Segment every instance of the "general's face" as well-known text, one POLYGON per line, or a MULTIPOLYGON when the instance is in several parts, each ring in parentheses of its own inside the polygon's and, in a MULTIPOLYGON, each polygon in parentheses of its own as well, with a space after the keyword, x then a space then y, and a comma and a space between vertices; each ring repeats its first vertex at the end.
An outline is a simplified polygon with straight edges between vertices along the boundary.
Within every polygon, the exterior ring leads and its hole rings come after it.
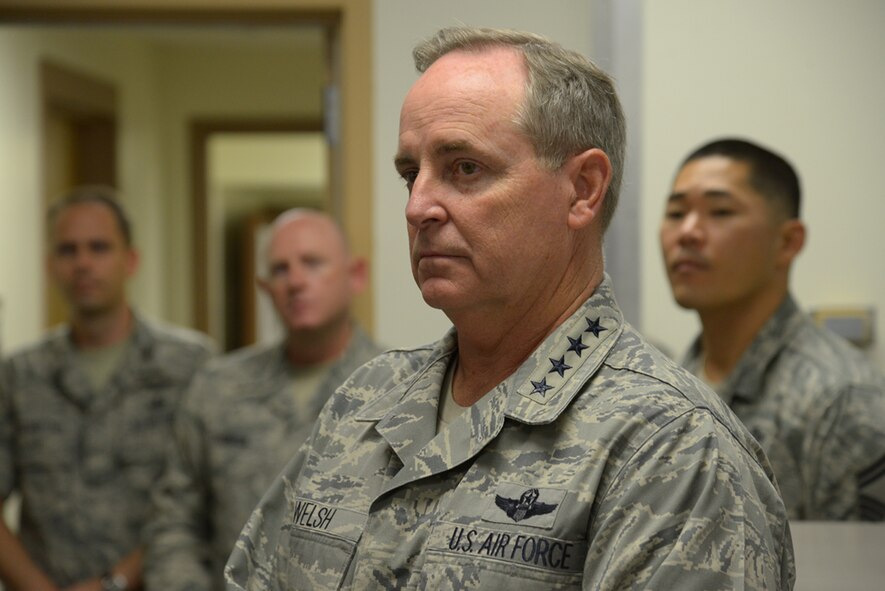
POLYGON ((307 215, 294 218, 275 228, 268 250, 268 277, 260 282, 270 296, 279 315, 290 332, 323 330, 337 323, 348 321, 350 304, 353 296, 359 288, 357 263, 351 259, 339 231, 330 220, 319 216, 307 215))
POLYGON ((782 229, 785 219, 764 196, 758 193, 749 182, 749 164, 720 156, 709 156, 688 162, 677 175, 660 228, 660 242, 668 276, 675 300, 683 307, 697 310, 712 309, 747 302, 770 287, 781 265, 782 229))
POLYGON ((563 276, 572 249, 566 229, 571 187, 565 174, 546 170, 536 157, 534 147, 514 122, 525 91, 526 72, 521 56, 509 49, 495 49, 480 53, 454 52, 443 56, 428 69, 408 93, 402 109, 396 166, 409 191, 406 213, 413 275, 427 303, 450 314, 468 308, 492 312, 536 298, 563 276))
POLYGON ((51 276, 72 310, 80 316, 105 312, 125 303, 125 284, 137 268, 137 255, 126 243, 117 219, 108 207, 100 203, 85 202, 69 206, 59 212, 51 227, 51 248, 48 265, 51 276))

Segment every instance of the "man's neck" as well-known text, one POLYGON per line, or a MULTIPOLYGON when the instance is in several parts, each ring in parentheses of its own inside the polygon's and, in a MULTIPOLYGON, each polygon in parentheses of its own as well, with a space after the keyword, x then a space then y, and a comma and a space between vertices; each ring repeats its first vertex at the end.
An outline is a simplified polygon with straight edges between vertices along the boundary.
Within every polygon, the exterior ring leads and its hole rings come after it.
POLYGON ((134 326, 133 316, 128 306, 124 303, 109 310, 98 313, 76 314, 70 320, 72 340, 76 347, 84 349, 107 347, 119 343, 128 338, 132 331, 134 326))
POLYGON ((338 359, 344 352, 350 343, 354 330, 353 322, 349 319, 344 320, 324 329, 308 332, 290 333, 287 338, 286 351, 288 361, 295 367, 300 367, 324 364, 338 359))
POLYGON ((698 311, 703 329, 701 336, 703 370, 707 378, 713 383, 720 383, 727 379, 760 331, 776 311, 787 294, 786 286, 782 289, 770 290, 750 300, 719 308, 698 311))
POLYGON ((458 332, 458 367, 453 380, 454 399, 462 406, 472 405, 518 369, 529 356, 551 333, 574 313, 592 294, 602 280, 602 270, 600 265, 598 273, 586 275, 581 288, 563 289, 570 296, 538 301, 538 305, 527 309, 487 311, 472 319, 452 318, 458 332))

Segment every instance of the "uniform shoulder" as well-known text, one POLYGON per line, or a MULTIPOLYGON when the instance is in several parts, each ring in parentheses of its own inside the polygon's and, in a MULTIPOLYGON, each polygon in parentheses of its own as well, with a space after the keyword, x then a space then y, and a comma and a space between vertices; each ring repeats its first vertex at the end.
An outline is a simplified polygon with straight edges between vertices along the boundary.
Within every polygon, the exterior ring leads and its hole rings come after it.
POLYGON ((877 384, 881 387, 884 378, 882 374, 862 352, 847 341, 828 330, 817 325, 808 317, 804 315, 795 332, 778 361, 793 372, 808 376, 808 380, 832 386, 843 384, 877 384))
POLYGON ((201 371, 201 374, 215 378, 236 379, 241 379, 245 376, 250 376, 268 367, 268 365, 279 360, 282 356, 281 345, 277 344, 257 344, 241 348, 220 356, 215 357, 208 361, 201 371))
POLYGON ((216 349, 214 342, 205 334, 199 331, 152 318, 139 317, 138 321, 158 344, 170 347, 177 347, 187 350, 208 352, 216 349))
POLYGON ((69 333, 67 327, 63 325, 51 329, 37 340, 18 347, 9 353, 2 361, 2 366, 8 371, 14 369, 18 371, 32 370, 38 373, 46 373, 48 366, 53 365, 59 353, 64 346, 64 341, 69 333))
POLYGON ((652 426, 663 424, 678 416, 698 411, 705 414, 730 433, 741 446, 755 453, 756 448, 748 432, 719 396, 700 380, 648 342, 628 325, 625 329, 618 346, 605 361, 603 371, 598 378, 600 384, 607 384, 610 392, 608 398, 611 404, 642 417, 652 426))

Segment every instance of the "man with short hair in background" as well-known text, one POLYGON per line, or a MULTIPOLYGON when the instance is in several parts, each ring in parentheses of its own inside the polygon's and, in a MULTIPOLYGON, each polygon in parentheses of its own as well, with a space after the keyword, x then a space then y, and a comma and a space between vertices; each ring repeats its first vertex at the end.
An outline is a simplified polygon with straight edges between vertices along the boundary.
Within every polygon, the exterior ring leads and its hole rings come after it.
POLYGON ((624 321, 603 268, 603 234, 614 212, 623 167, 625 123, 612 80, 582 56, 529 32, 466 28, 444 29, 414 50, 419 76, 402 106, 396 167, 409 193, 405 208, 413 275, 426 303, 445 312, 455 327, 439 341, 420 348, 391 350, 358 369, 328 402, 308 443, 296 454, 253 513, 225 569, 229 589, 436 589, 789 589, 794 575, 790 534, 783 505, 758 444, 712 392, 649 345, 624 321))
POLYGON ((823 520, 882 519, 885 515, 885 390, 882 376, 860 352, 839 337, 819 327, 799 309, 789 290, 789 272, 804 244, 806 232, 800 217, 800 182, 793 168, 784 158, 750 141, 720 138, 697 149, 684 160, 676 176, 661 225, 660 240, 669 281, 678 305, 697 311, 703 330, 686 355, 685 366, 715 389, 759 441, 769 457, 791 519, 823 520))
POLYGON ((223 588, 223 567, 246 520, 274 478, 307 437, 324 403, 353 370, 382 351, 351 318, 351 305, 354 297, 364 289, 368 279, 367 261, 351 254, 341 228, 328 215, 298 208, 281 214, 272 225, 265 269, 258 283, 271 299, 286 332, 281 342, 245 348, 215 360, 199 373, 187 395, 176 424, 174 447, 167 472, 154 492, 155 510, 147 532, 146 583, 149 591, 197 591, 223 588))
POLYGON ((76 189, 51 208, 48 215, 49 237, 48 271, 69 306, 69 323, 52 331, 38 343, 8 357, 0 369, 0 500, 17 490, 22 498, 19 537, 0 522, 0 578, 9 588, 26 590, 117 591, 141 588, 142 530, 149 508, 149 489, 162 472, 175 406, 195 371, 210 356, 211 346, 205 335, 147 320, 129 305, 125 287, 139 265, 129 221, 112 189, 91 186, 76 189))

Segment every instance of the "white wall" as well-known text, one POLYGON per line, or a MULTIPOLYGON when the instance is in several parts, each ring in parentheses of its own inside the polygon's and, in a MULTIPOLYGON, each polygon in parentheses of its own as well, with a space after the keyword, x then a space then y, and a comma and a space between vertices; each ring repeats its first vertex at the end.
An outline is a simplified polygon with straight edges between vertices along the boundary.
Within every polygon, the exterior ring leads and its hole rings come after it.
MULTIPOLYGON (((644 17, 642 215, 642 312, 644 333, 680 354, 698 328, 693 314, 680 310, 672 302, 658 251, 657 230, 666 195, 678 163, 692 148, 716 136, 736 134, 756 139, 787 155, 799 170, 804 189, 803 216, 810 230, 808 242, 794 269, 793 289, 802 307, 857 304, 877 307, 876 338, 885 339, 885 276, 881 261, 885 248, 885 191, 881 180, 882 158, 885 153, 885 77, 882 62, 885 52, 885 3, 875 0, 784 0, 776 3, 766 0, 670 0, 666 2, 646 0, 644 17)), ((879 346, 871 354, 885 368, 885 347, 879 346)))
MULTIPOLYGON (((119 127, 126 130, 118 147, 118 173, 125 202, 133 218, 140 221, 135 233, 138 246, 145 252, 156 250, 159 239, 158 160, 156 132, 153 123, 155 106, 150 88, 151 80, 150 62, 146 46, 112 31, 97 31, 87 37, 79 33, 55 28, 0 27, 0 184, 0 296, 3 300, 0 340, 5 352, 33 340, 42 333, 44 276, 42 242, 44 213, 40 164, 42 146, 39 83, 39 59, 49 56, 59 63, 110 80, 118 87, 119 127)), ((155 278, 163 264, 157 257, 143 257, 141 269, 132 286, 133 299, 146 313, 157 314, 161 305, 160 284, 155 278)))
POLYGON ((374 148, 375 193, 374 224, 374 265, 373 282, 376 292, 376 337, 390 345, 416 345, 438 339, 451 324, 442 313, 428 307, 421 298, 410 272, 404 212, 407 193, 392 164, 397 145, 400 106, 407 91, 417 78, 411 57, 412 46, 442 27, 460 24, 524 29, 548 36, 565 46, 588 55, 590 47, 590 0, 558 0, 543 2, 532 0, 451 0, 444 2, 405 0, 375 0, 374 5, 374 148))

